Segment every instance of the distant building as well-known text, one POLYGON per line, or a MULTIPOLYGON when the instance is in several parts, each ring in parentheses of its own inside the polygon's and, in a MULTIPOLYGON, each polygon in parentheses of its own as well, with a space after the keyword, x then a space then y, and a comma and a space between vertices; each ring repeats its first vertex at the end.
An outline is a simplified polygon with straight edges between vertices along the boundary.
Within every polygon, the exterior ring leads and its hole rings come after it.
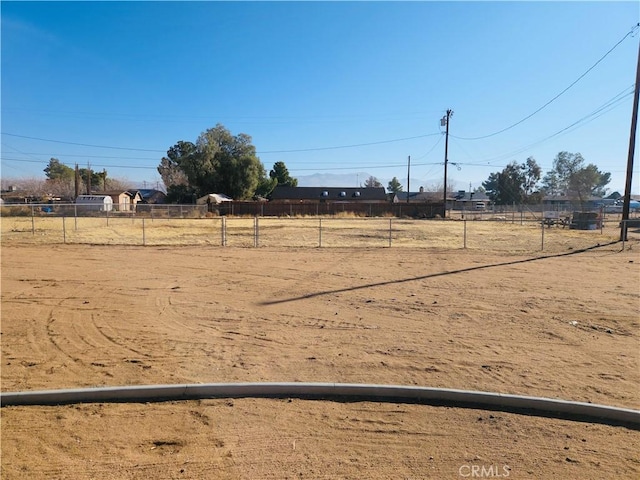
POLYGON ((393 203, 422 203, 441 202, 443 199, 443 192, 426 191, 421 186, 418 192, 399 192, 394 195, 392 199, 393 203))
POLYGON ((76 199, 77 211, 99 211, 108 212, 113 210, 113 201, 112 197, 106 194, 96 195, 79 195, 76 199))
POLYGON ((102 195, 107 195, 111 197, 113 201, 114 210, 119 211, 126 212, 135 211, 137 203, 141 201, 141 196, 138 191, 133 190, 129 191, 122 191, 118 190, 114 191, 101 192, 102 195))
POLYGON ((329 203, 347 202, 370 203, 388 203, 387 196, 383 187, 363 188, 337 187, 293 187, 277 186, 273 191, 270 197, 271 202, 290 203, 329 203))
POLYGON ((160 190, 152 189, 141 189, 136 191, 141 195, 141 202, 139 203, 146 204, 165 204, 166 194, 160 190))
POLYGON ((456 210, 475 211, 484 210, 488 208, 490 204, 490 198, 483 192, 467 192, 460 189, 453 197, 453 209, 456 210))

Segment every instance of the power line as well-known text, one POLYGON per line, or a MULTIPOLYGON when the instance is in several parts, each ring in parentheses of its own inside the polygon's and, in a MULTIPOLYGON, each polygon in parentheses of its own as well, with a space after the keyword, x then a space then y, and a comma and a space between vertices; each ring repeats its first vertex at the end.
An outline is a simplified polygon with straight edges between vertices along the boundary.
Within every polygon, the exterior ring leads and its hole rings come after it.
POLYGON ((418 160, 426 157, 439 145, 442 140, 443 136, 441 135, 433 146, 424 154, 419 157, 416 157, 416 160, 418 160))
MULTIPOLYGON (((473 163, 463 163, 457 162, 458 165, 470 165, 483 166, 493 160, 499 160, 514 155, 557 136, 573 128, 579 128, 583 123, 592 121, 616 107, 632 93, 628 91, 633 85, 621 92, 587 115, 549 136, 511 152, 486 159, 473 163)), ((428 134, 397 139, 366 143, 338 146, 291 150, 269 151, 256 153, 273 153, 318 151, 381 144, 428 137, 438 135, 438 139, 426 153, 416 159, 426 158, 442 141, 443 132, 428 134)), ((49 160, 35 159, 34 155, 60 156, 130 160, 146 160, 155 161, 155 158, 66 154, 27 153, 3 143, 4 146, 24 155, 30 156, 35 160, 21 159, 1 156, 2 161, 46 164, 49 160)), ((159 150, 153 150, 108 146, 100 146, 55 140, 44 139, 2 132, 3 135, 57 143, 77 145, 91 147, 125 150, 160 152, 159 150)), ((294 170, 333 170, 371 168, 404 167, 405 164, 399 165, 372 166, 321 168, 306 168, 294 170)), ((105 168, 140 169, 156 169, 156 166, 116 165, 97 164, 93 166, 105 168)), ((414 164, 414 166, 443 164, 442 162, 414 164)), ((449 135, 453 138, 461 139, 461 137, 449 135)), ((469 156, 468 152, 464 152, 469 156)))
MULTIPOLYGON (((117 165, 95 164, 90 164, 94 167, 111 168, 136 169, 157 169, 157 166, 147 166, 125 165, 117 165)), ((4 162, 32 163, 48 164, 50 160, 38 160, 20 159, 1 156, 0 160, 4 162)), ((63 162, 59 162, 62 164, 71 168, 71 166, 63 162)))
POLYGON ((550 100, 533 112, 517 122, 507 127, 493 133, 481 136, 473 137, 454 137, 461 140, 477 140, 492 137, 509 130, 522 123, 541 111, 565 93, 575 85, 600 63, 622 43, 626 38, 635 33, 640 26, 638 22, 631 30, 597 61, 573 82, 571 84, 550 100))
POLYGON ((100 148, 120 150, 154 152, 167 153, 163 150, 144 149, 138 148, 133 148, 113 146, 109 146, 88 144, 64 141, 34 137, 15 134, 5 132, 1 132, 1 134, 13 137, 34 140, 48 142, 71 145, 81 146, 95 148, 100 148))
MULTIPOLYGON (((300 149, 281 150, 259 151, 255 152, 258 154, 285 153, 305 152, 349 148, 398 142, 434 136, 441 133, 433 133, 409 137, 373 142, 346 145, 300 149)), ((163 150, 146 149, 125 147, 111 146, 88 144, 35 137, 21 135, 5 132, 1 132, 1 134, 14 137, 40 141, 79 146, 120 150, 139 151, 148 152, 167 153, 163 150)))
POLYGON ((257 151, 256 153, 260 154, 283 153, 310 152, 308 151, 319 151, 337 149, 350 148, 375 145, 398 142, 422 138, 438 135, 440 135, 440 131, 436 133, 433 133, 415 136, 396 139, 365 143, 346 145, 325 147, 321 147, 302 149, 281 150, 263 151, 257 151))
POLYGON ((634 92, 626 92, 635 86, 632 85, 607 101, 595 110, 565 127, 548 136, 510 152, 493 157, 486 158, 475 163, 460 163, 460 165, 476 165, 480 166, 493 160, 501 160, 520 153, 534 146, 538 145, 564 133, 573 128, 580 128, 582 125, 592 121, 620 105, 634 92))
POLYGON ((159 158, 141 157, 117 156, 95 155, 79 154, 57 153, 26 152, 18 152, 27 155, 33 156, 35 155, 46 156, 56 158, 60 156, 67 157, 93 158, 104 159, 132 160, 147 160, 156 162, 159 158))
MULTIPOLYGON (((404 164, 386 164, 384 165, 363 165, 351 167, 310 168, 292 168, 291 171, 322 171, 345 170, 368 169, 378 169, 387 168, 404 167, 404 164)), ((157 166, 144 166, 122 165, 91 164, 95 167, 110 168, 137 169, 151 169, 156 170, 157 166)), ((0 160, 8 162, 29 163, 37 163, 44 164, 49 161, 39 160, 19 159, 6 157, 2 156, 0 160)), ((437 165, 443 162, 436 162, 434 163, 417 163, 415 166, 437 165)), ((62 162, 61 161, 63 165, 70 166, 62 162)))

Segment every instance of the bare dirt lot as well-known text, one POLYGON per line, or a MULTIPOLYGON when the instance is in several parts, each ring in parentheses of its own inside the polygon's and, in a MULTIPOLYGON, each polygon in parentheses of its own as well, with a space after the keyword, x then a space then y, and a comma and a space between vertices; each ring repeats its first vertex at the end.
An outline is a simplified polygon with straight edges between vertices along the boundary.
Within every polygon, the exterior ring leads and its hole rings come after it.
MULTIPOLYGON (((256 381, 295 381, 396 384, 454 388, 550 397, 638 409, 640 380, 639 317, 640 243, 635 239, 622 252, 620 243, 566 253, 513 254, 458 250, 401 248, 285 248, 157 247, 69 245, 2 245, 2 391, 14 391, 99 386, 256 381)), ((376 478, 380 479, 471 478, 473 471, 510 478, 639 478, 640 432, 623 427, 471 409, 386 403, 251 399, 228 399, 138 404, 98 404, 2 408, 2 478, 221 478, 225 479, 300 478, 376 478)))

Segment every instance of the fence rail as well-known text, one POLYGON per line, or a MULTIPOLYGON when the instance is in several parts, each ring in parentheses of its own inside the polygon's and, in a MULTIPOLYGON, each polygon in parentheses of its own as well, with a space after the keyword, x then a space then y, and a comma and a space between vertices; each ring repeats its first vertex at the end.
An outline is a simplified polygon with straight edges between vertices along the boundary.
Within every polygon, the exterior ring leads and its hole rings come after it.
MULTIPOLYGON (((349 215, 361 217, 432 218, 443 218, 443 203, 375 203, 343 202, 309 203, 251 202, 236 201, 214 205, 178 204, 114 204, 36 203, 2 204, 2 216, 85 216, 167 218, 204 218, 215 216, 301 217, 314 216, 336 216, 349 215)), ((563 217, 569 216, 575 211, 581 211, 580 206, 570 210, 566 205, 513 205, 492 206, 481 210, 456 205, 452 209, 448 204, 446 217, 456 219, 488 219, 518 221, 541 219, 547 214, 563 217)), ((586 210, 597 211, 603 218, 620 219, 620 212, 603 207, 595 210, 586 208, 586 210)), ((640 217, 640 211, 632 211, 631 216, 640 217)))
POLYGON ((246 217, 214 216, 199 206, 158 208, 126 214, 122 212, 94 211, 90 215, 73 210, 41 211, 35 205, 21 206, 23 216, 8 216, 4 206, 1 224, 2 243, 133 245, 195 245, 229 247, 284 247, 307 248, 354 247, 407 247, 481 250, 507 252, 557 252, 584 248, 600 243, 614 242, 619 238, 620 215, 608 215, 599 228, 591 231, 572 230, 564 225, 546 223, 541 216, 522 212, 499 214, 491 212, 454 212, 448 220, 421 220, 390 217, 324 216, 290 217, 246 217))

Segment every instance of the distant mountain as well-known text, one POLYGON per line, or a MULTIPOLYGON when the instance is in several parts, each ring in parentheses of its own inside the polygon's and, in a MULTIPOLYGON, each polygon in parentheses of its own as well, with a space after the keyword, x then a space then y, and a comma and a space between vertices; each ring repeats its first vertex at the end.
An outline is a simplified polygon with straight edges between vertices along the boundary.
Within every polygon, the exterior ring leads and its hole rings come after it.
MULTIPOLYGON (((386 189, 391 178, 381 178, 365 172, 360 172, 356 173, 335 174, 329 173, 317 173, 310 175, 294 177, 298 179, 298 186, 303 187, 345 187, 354 188, 364 186, 365 181, 371 176, 376 177, 381 184, 386 189)), ((411 179, 411 191, 418 191, 421 185, 417 179, 411 179)), ((398 179, 402 185, 406 192, 406 179, 398 179)))
POLYGON ((330 173, 317 173, 310 175, 296 177, 298 181, 298 186, 303 187, 358 187, 365 182, 365 180, 372 175, 362 172, 357 173, 334 174, 330 173))

